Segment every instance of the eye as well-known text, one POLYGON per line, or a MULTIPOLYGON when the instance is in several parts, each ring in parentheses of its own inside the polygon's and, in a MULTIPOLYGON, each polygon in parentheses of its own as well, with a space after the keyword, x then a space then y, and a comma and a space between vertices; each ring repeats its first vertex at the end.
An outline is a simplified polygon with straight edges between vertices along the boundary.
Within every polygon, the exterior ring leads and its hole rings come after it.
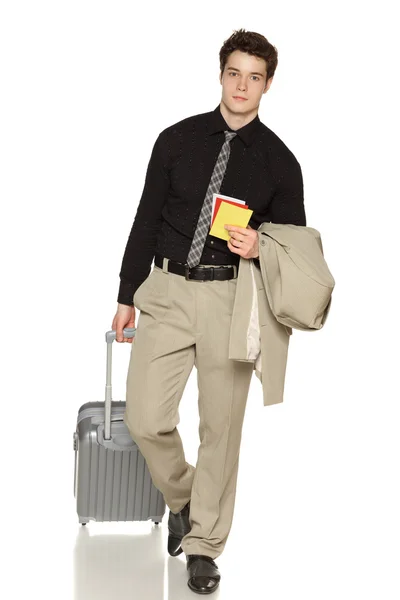
MULTIPOLYGON (((229 72, 229 76, 230 75, 236 76, 238 74, 235 72, 229 72)), ((259 81, 260 79, 259 77, 254 75, 255 76, 251 76, 254 77, 256 81, 259 81)))

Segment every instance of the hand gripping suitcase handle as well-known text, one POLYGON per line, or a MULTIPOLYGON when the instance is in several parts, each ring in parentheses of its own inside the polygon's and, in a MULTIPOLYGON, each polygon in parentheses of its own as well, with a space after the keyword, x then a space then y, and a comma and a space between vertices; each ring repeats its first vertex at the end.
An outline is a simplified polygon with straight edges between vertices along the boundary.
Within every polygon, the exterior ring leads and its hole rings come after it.
MULTIPOLYGON (((134 337, 134 334, 136 330, 136 328, 124 328, 123 331, 123 337, 130 338, 134 337)), ((106 333, 106 341, 107 343, 111 342, 112 343, 115 339, 116 341, 116 332, 115 330, 111 330, 107 332, 106 333)))
MULTIPOLYGON (((116 330, 110 330, 105 333, 107 348, 106 371, 105 401, 105 415, 104 438, 106 440, 111 440, 111 414, 112 392, 111 378, 112 358, 112 343, 116 338, 116 330)), ((136 330, 136 328, 123 328, 123 336, 127 338, 133 338, 136 330)))

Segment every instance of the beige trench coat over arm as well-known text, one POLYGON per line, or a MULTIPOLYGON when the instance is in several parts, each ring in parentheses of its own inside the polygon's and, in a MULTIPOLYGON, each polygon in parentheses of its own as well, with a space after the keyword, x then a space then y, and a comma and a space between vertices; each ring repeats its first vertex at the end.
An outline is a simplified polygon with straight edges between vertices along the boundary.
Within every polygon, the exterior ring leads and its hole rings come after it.
POLYGON ((322 244, 319 232, 314 228, 284 224, 262 223, 258 230, 260 270, 255 266, 253 260, 240 258, 239 270, 230 333, 229 359, 254 362, 256 375, 262 384, 264 406, 283 402, 283 397, 289 340, 293 327, 302 330, 317 330, 322 328, 330 311, 332 293, 335 283, 323 256, 322 244))

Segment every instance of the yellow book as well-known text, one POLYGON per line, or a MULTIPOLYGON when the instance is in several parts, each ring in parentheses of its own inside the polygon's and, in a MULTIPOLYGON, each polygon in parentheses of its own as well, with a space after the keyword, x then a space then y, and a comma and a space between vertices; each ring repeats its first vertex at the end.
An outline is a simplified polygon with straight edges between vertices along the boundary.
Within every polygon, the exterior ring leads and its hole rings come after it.
POLYGON ((222 201, 211 228, 209 234, 216 237, 227 240, 231 237, 228 230, 224 229, 224 225, 234 225, 240 227, 246 228, 253 212, 253 210, 241 208, 240 206, 225 202, 222 201))

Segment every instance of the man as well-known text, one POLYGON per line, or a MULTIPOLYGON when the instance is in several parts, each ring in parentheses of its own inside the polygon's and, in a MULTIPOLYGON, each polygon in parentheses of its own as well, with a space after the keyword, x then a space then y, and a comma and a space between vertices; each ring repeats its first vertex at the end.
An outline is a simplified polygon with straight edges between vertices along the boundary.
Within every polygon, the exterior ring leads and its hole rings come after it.
POLYGON ((265 221, 306 225, 301 168, 296 158, 279 137, 259 120, 258 111, 261 98, 270 88, 277 63, 277 50, 262 35, 241 29, 226 40, 220 51, 221 103, 212 111, 186 118, 162 131, 155 142, 148 168, 144 188, 122 261, 117 311, 112 324, 119 342, 132 342, 122 334, 123 327, 135 327, 135 305, 140 309, 140 318, 133 342, 127 380, 125 423, 145 458, 155 486, 161 491, 170 510, 168 548, 170 555, 186 554, 189 587, 197 593, 211 593, 219 586, 220 574, 214 559, 222 553, 232 524, 243 418, 254 364, 228 359, 229 335, 240 257, 258 262, 258 226, 265 221), (199 393, 200 443, 196 468, 186 462, 181 439, 176 427, 179 422, 178 406, 193 365, 197 368, 199 393), (230 241, 209 235, 212 197, 214 191, 243 200, 254 212, 246 229, 228 224, 230 241), (156 264, 150 273, 153 257, 156 264))

